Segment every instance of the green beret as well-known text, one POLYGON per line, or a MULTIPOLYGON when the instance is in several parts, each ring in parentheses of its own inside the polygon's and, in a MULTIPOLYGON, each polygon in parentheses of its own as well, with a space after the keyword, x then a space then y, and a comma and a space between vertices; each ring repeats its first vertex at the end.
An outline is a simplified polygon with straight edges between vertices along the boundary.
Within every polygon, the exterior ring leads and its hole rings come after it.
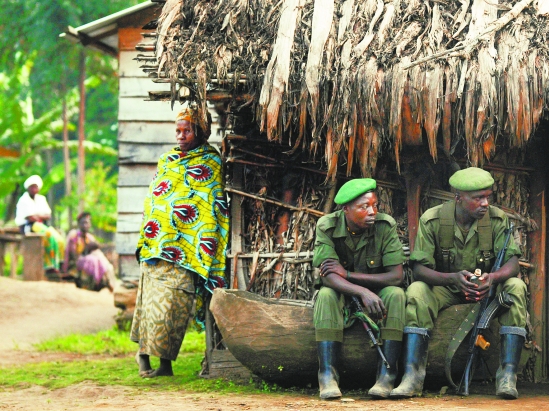
POLYGON ((494 183, 494 180, 489 172, 479 168, 474 167, 470 167, 456 172, 449 178, 449 184, 455 189, 463 191, 473 191, 491 188, 494 183))
POLYGON ((334 200, 335 203, 340 205, 345 204, 355 199, 361 195, 367 192, 372 191, 376 189, 376 180, 369 178, 363 178, 359 179, 354 179, 349 181, 342 185, 337 194, 334 200))

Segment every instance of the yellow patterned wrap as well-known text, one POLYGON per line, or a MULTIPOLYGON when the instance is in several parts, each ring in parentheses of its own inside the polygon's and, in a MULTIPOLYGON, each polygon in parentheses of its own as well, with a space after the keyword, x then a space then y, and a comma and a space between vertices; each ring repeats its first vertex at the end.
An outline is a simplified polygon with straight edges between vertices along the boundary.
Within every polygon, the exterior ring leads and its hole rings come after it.
POLYGON ((179 121, 188 121, 195 124, 197 123, 197 119, 196 118, 197 114, 193 109, 189 108, 185 108, 179 112, 176 118, 176 122, 179 121))
POLYGON ((158 163, 157 172, 150 186, 144 205, 144 218, 137 247, 140 251, 140 260, 144 261, 154 258, 164 260, 195 272, 200 276, 196 289, 197 299, 197 323, 202 325, 204 317, 203 304, 206 290, 211 292, 217 287, 225 287, 226 252, 229 233, 229 210, 225 195, 221 159, 217 151, 208 143, 184 153, 177 147, 162 155, 158 163))

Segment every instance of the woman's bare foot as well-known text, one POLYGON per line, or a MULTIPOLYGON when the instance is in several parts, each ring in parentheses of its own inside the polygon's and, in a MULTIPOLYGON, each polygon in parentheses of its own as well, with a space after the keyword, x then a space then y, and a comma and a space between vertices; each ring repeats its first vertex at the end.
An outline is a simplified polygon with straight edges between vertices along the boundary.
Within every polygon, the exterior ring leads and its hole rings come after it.
POLYGON ((150 363, 149 355, 139 354, 139 352, 137 352, 135 356, 136 361, 139 367, 139 374, 141 377, 145 377, 145 374, 149 373, 153 371, 154 371, 151 366, 150 363))
POLYGON ((164 359, 160 358, 160 364, 159 368, 143 373, 143 375, 139 374, 144 378, 154 378, 160 376, 173 376, 173 372, 172 367, 171 360, 164 359))

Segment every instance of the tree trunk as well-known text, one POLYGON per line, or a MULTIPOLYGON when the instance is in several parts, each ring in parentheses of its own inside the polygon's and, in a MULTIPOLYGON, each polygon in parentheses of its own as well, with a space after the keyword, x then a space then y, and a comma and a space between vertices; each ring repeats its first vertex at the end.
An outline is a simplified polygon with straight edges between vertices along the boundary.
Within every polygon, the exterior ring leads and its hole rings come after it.
POLYGON ((85 50, 82 48, 80 55, 80 71, 79 82, 80 98, 79 111, 78 134, 79 138, 78 153, 78 192, 79 198, 78 213, 82 212, 84 208, 85 177, 85 153, 84 149, 85 133, 85 88, 86 66, 86 59, 85 50))
MULTIPOLYGON (((71 191, 71 179, 70 156, 68 142, 69 133, 68 130, 67 105, 66 100, 65 85, 63 84, 63 110, 62 114, 63 128, 63 156, 64 160, 65 180, 65 195, 70 197, 71 191)), ((71 227, 73 222, 72 211, 72 207, 68 206, 68 217, 69 227, 71 227)))
MULTIPOLYGON (((237 360, 261 378, 284 386, 316 384, 318 367, 317 352, 313 322, 313 302, 304 301, 267 299, 246 291, 215 289, 210 305, 210 310, 223 337, 223 341, 237 360)), ((370 346, 369 340, 362 326, 358 322, 344 332, 344 340, 339 369, 341 385, 347 387, 360 386, 365 387, 374 383, 376 375, 378 356, 376 349, 370 346)), ((456 331, 471 309, 471 304, 453 306, 440 312, 429 346, 429 356, 427 370, 427 377, 446 381, 444 367, 447 348, 456 331)), ((492 344, 489 350, 482 353, 493 376, 498 366, 499 350, 498 322, 494 321, 485 336, 492 344)), ((467 358, 467 338, 453 357, 452 368, 454 381, 459 381, 467 358)), ((474 374, 478 378, 485 377, 480 369, 474 374)))

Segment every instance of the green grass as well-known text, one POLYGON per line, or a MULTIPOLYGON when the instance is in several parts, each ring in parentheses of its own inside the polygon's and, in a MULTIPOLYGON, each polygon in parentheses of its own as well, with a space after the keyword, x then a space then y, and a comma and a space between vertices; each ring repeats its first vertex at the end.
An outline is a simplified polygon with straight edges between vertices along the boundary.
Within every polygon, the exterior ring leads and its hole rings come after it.
MULTIPOLYGON (((174 377, 162 377, 151 379, 144 379, 138 376, 134 355, 137 345, 129 340, 129 331, 109 330, 90 335, 75 334, 50 340, 36 345, 36 349, 41 352, 57 352, 90 355, 102 355, 101 359, 88 359, 66 362, 62 361, 24 364, 25 365, 5 367, 1 369, 2 375, 0 390, 9 389, 21 389, 36 385, 44 386, 49 389, 58 389, 86 381, 90 381, 102 386, 111 385, 119 385, 149 390, 206 392, 227 393, 249 393, 282 392, 279 387, 264 382, 245 384, 240 384, 221 379, 211 380, 198 377, 205 349, 205 334, 189 330, 186 336, 178 359, 173 363, 174 377)), ((158 366, 159 359, 151 356, 151 363, 154 368, 158 366)))
MULTIPOLYGON (((199 392, 215 391, 220 393, 259 392, 253 385, 238 385, 230 381, 220 380, 208 380, 197 377, 203 354, 191 353, 180 354, 178 360, 173 363, 174 378, 163 377, 152 379, 144 379, 138 376, 137 367, 133 356, 123 358, 113 359, 65 362, 49 362, 5 368, 2 371, 2 381, 0 385, 0 389, 9 387, 19 389, 27 388, 33 385, 39 385, 51 389, 63 388, 68 386, 86 381, 90 381, 102 386, 111 385, 120 385, 128 387, 151 388, 167 391, 184 390, 199 392)), ((152 359, 153 367, 158 365, 152 359)))
MULTIPOLYGON (((113 329, 89 335, 79 334, 73 334, 66 336, 55 338, 35 345, 36 349, 41 352, 59 352, 74 353, 88 355, 96 354, 117 355, 131 354, 136 352, 138 345, 129 339, 129 331, 120 331, 117 327, 113 327, 113 329)), ((205 333, 199 333, 194 330, 189 329, 186 334, 180 353, 203 353, 205 350, 205 333)))
MULTIPOLYGON (((72 353, 88 355, 96 354, 121 355, 135 353, 138 345, 129 339, 129 332, 125 331, 119 331, 115 326, 113 329, 89 335, 77 334, 54 338, 35 345, 36 349, 41 352, 57 352, 72 353)), ((198 333, 193 333, 198 337, 198 333)))

